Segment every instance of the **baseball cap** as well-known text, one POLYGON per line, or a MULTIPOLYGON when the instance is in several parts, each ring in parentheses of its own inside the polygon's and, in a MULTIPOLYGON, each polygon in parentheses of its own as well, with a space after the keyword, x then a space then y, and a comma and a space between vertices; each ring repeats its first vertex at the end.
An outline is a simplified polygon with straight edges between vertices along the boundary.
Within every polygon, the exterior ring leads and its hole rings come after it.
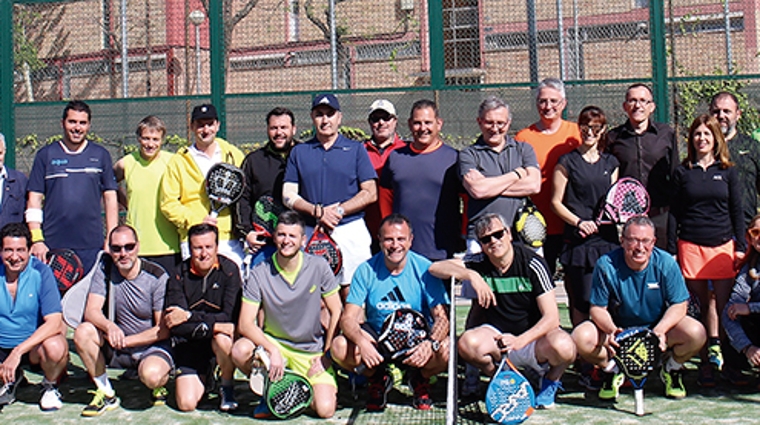
POLYGON ((340 111, 340 105, 338 100, 334 94, 328 93, 318 94, 313 100, 312 105, 312 110, 321 105, 326 105, 337 111, 340 111))
POLYGON ((218 120, 218 117, 216 109, 212 104, 203 104, 195 107, 192 112, 191 119, 193 121, 203 119, 211 119, 218 120))
POLYGON ((370 115, 377 110, 381 110, 386 112, 393 116, 397 116, 395 106, 391 102, 385 99, 378 99, 373 102, 370 107, 369 114, 370 115))

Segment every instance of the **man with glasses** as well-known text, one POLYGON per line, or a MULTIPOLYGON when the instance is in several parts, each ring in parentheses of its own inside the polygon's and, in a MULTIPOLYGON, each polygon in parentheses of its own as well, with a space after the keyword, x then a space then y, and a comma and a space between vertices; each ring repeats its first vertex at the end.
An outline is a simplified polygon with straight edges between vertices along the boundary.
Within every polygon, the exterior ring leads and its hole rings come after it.
POLYGON ((343 269, 338 276, 338 283, 342 285, 341 295, 344 300, 354 272, 359 264, 371 257, 371 239, 363 218, 365 207, 377 200, 376 175, 364 146, 347 138, 339 133, 342 116, 338 99, 332 93, 318 94, 312 101, 311 116, 316 134, 314 138, 293 148, 289 157, 285 172, 283 188, 283 201, 286 206, 299 212, 305 217, 307 228, 307 241, 317 224, 330 233, 343 253, 343 269))
POLYGON ((655 225, 647 216, 635 216, 624 225, 621 240, 622 247, 604 255, 598 261, 594 271, 590 302, 590 320, 578 325, 572 335, 581 358, 603 369, 604 380, 599 393, 599 400, 614 402, 625 379, 612 357, 616 348, 615 337, 626 328, 643 326, 651 329, 660 338, 660 348, 664 353, 663 365, 660 374, 667 397, 679 399, 687 396, 681 375, 684 371, 683 363, 697 354, 705 343, 707 335, 701 323, 687 315, 689 294, 678 265, 671 255, 655 246, 655 225))
POLYGON ((481 135, 474 144, 462 150, 458 157, 459 172, 464 188, 470 196, 467 206, 467 253, 481 252, 474 233, 474 223, 481 217, 488 213, 498 213, 509 223, 513 223, 516 212, 521 205, 524 197, 537 194, 541 183, 541 174, 534 150, 530 144, 516 141, 507 135, 511 121, 511 112, 508 105, 498 97, 490 96, 480 104, 477 122, 480 128, 481 135))
POLYGON ((92 417, 117 408, 120 402, 106 372, 106 367, 132 370, 151 391, 154 405, 164 404, 167 396, 166 383, 174 366, 168 330, 163 321, 164 299, 168 274, 159 264, 138 257, 139 245, 136 230, 124 224, 113 229, 109 235, 109 254, 102 257, 93 276, 86 302, 83 322, 75 329, 74 342, 83 364, 96 387, 92 401, 81 411, 82 416, 92 417))
MULTIPOLYGON (((367 150, 370 160, 378 176, 382 176, 382 170, 391 152, 407 145, 396 132, 397 124, 397 115, 395 106, 389 101, 384 99, 378 99, 371 104, 368 119, 372 134, 369 140, 365 141, 364 145, 367 150)), ((380 250, 377 235, 382 217, 379 205, 382 201, 386 203, 391 202, 393 194, 388 188, 378 187, 378 201, 368 206, 365 211, 365 220, 369 231, 372 237, 372 252, 376 253, 380 250)))
POLYGON ((482 248, 482 253, 462 260, 456 259, 433 263, 428 271, 433 275, 443 279, 452 278, 470 281, 474 290, 478 293, 478 302, 473 304, 467 319, 465 332, 460 336, 457 347, 461 358, 487 375, 492 376, 503 354, 507 354, 512 362, 518 367, 534 369, 541 377, 541 387, 536 398, 536 405, 542 408, 550 408, 554 406, 556 394, 561 387, 560 379, 568 365, 576 359, 576 351, 571 337, 560 328, 559 313, 555 296, 555 286, 544 259, 520 243, 513 243, 509 227, 504 218, 497 214, 489 213, 482 216, 475 224, 475 234, 482 248))
POLYGON ((649 214, 656 227, 657 246, 666 250, 667 240, 668 212, 673 190, 671 176, 679 163, 678 148, 675 132, 668 124, 652 122, 651 117, 656 107, 651 89, 644 84, 638 83, 628 87, 623 107, 629 119, 625 123, 609 131, 608 136, 608 144, 606 150, 617 158, 620 164, 619 177, 633 177, 640 181, 646 188, 649 194, 651 203, 649 214))
POLYGON ((188 240, 188 231, 191 226, 202 223, 210 224, 219 229, 219 251, 239 265, 243 259, 243 248, 233 231, 233 220, 231 208, 224 208, 216 218, 210 215, 210 202, 204 188, 206 175, 213 165, 223 162, 239 166, 243 159, 243 153, 236 147, 223 139, 216 137, 220 127, 216 108, 210 104, 204 104, 195 107, 192 112, 191 129, 194 136, 194 144, 180 149, 169 161, 161 183, 160 194, 160 207, 163 214, 176 227, 179 234, 182 259, 186 260, 190 255, 188 240))
POLYGON ((581 141, 580 134, 576 123, 568 121, 562 119, 562 114, 567 104, 564 82, 555 78, 547 78, 540 82, 536 90, 536 105, 539 116, 539 121, 520 131, 514 136, 517 140, 527 142, 534 148, 541 171, 541 183, 540 192, 532 197, 537 207, 546 219, 547 229, 547 238, 543 246, 543 254, 553 276, 556 269, 557 260, 563 244, 564 223, 553 211, 551 207, 552 185, 552 178, 555 166, 559 158, 579 146, 581 141))

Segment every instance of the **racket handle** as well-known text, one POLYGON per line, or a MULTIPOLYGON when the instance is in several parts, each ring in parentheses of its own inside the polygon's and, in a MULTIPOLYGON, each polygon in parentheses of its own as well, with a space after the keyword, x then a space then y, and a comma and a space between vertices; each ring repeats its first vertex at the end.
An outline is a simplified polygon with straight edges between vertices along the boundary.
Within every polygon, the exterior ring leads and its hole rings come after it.
POLYGON ((361 375, 362 374, 367 370, 367 366, 363 363, 354 368, 354 372, 357 374, 361 375))
POLYGON ((635 414, 638 416, 645 416, 644 405, 644 393, 643 388, 634 388, 635 410, 635 414))
POLYGON ((212 210, 209 215, 213 218, 217 218, 219 214, 219 212, 215 210, 212 210))

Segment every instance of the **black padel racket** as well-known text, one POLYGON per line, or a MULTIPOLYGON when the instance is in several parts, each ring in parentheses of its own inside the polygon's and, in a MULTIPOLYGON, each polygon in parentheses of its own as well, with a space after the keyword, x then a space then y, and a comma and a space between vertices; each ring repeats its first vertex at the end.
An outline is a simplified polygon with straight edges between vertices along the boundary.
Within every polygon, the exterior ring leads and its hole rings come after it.
POLYGON ((244 190, 245 180, 243 171, 233 165, 226 163, 217 163, 211 167, 206 176, 206 191, 212 207, 210 213, 212 217, 217 217, 219 213, 223 208, 228 207, 238 201, 242 195, 244 190))
POLYGON ((332 238, 320 225, 317 225, 314 230, 313 234, 309 240, 304 250, 308 253, 322 257, 326 259, 333 273, 337 276, 342 269, 343 265, 342 253, 336 242, 332 238))
POLYGON ((648 374, 660 363, 661 351, 659 345, 660 341, 656 334, 648 328, 637 327, 627 329, 616 336, 616 341, 619 345, 614 358, 619 368, 628 378, 634 387, 635 409, 636 416, 644 416, 644 398, 643 387, 646 382, 648 374))
POLYGON ((59 290, 62 295, 83 277, 85 272, 81 261, 74 251, 67 249, 56 249, 48 251, 46 257, 48 265, 52 270, 58 285, 59 290))
POLYGON ((630 218, 637 215, 644 215, 648 213, 650 205, 650 201, 648 193, 645 187, 636 179, 629 177, 624 177, 615 182, 608 190, 597 214, 596 221, 597 225, 604 224, 623 224, 630 218))

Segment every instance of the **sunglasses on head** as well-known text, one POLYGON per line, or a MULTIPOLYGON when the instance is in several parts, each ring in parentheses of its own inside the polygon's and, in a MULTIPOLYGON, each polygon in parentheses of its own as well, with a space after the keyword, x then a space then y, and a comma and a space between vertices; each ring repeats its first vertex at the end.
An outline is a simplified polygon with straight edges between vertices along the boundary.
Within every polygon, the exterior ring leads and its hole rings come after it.
POLYGON ((502 229, 497 231, 496 231, 478 238, 478 240, 482 245, 486 245, 492 241, 492 239, 499 240, 503 238, 505 234, 506 230, 507 229, 502 229))
POLYGON ((110 251, 113 253, 120 253, 123 249, 127 252, 131 252, 135 249, 136 245, 136 243, 127 243, 129 244, 121 245, 110 245, 110 251))

